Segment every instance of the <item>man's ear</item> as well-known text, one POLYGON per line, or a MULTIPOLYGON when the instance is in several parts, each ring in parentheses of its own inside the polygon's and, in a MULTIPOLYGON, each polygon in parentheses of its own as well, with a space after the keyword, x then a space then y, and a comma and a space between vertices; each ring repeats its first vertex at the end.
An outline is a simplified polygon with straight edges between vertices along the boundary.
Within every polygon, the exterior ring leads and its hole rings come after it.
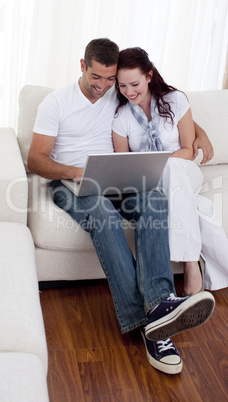
POLYGON ((80 60, 81 70, 82 74, 86 69, 86 66, 85 61, 86 60, 82 59, 80 60))

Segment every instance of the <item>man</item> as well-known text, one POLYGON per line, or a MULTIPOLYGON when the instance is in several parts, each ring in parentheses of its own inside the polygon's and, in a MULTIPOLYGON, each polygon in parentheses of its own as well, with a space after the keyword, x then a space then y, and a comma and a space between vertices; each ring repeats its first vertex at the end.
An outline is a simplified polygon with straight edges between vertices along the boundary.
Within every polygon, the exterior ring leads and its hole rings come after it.
POLYGON ((54 202, 69 213, 90 235, 103 269, 108 280, 122 334, 140 326, 145 343, 148 359, 154 367, 164 372, 172 374, 180 372, 182 368, 182 361, 175 346, 170 337, 179 332, 200 325, 208 319, 214 309, 214 298, 210 293, 204 292, 185 298, 176 298, 169 252, 167 223, 167 203, 161 191, 155 190, 148 192, 123 196, 122 201, 112 203, 110 199, 102 196, 77 197, 61 183, 61 179, 75 179, 80 180, 87 154, 113 152, 111 133, 112 122, 117 104, 113 85, 115 81, 119 51, 118 46, 108 39, 95 39, 87 45, 84 58, 81 62, 82 75, 77 83, 53 92, 43 101, 39 108, 34 128, 34 133, 28 159, 28 166, 30 170, 44 177, 52 180, 51 187, 54 202), (134 259, 124 234, 123 217, 136 223, 135 236, 136 258, 134 259))

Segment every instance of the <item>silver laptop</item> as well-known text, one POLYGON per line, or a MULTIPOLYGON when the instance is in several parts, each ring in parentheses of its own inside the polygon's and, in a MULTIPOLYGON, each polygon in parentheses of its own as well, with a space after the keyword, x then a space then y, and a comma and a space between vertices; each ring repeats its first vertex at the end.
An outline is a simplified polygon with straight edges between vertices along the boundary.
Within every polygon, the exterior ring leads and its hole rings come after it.
POLYGON ((157 186, 170 152, 164 151, 159 152, 132 152, 120 153, 94 154, 88 155, 83 174, 83 175, 79 184, 74 180, 61 180, 63 184, 78 196, 101 195, 116 195, 124 193, 135 193, 150 190, 157 186))

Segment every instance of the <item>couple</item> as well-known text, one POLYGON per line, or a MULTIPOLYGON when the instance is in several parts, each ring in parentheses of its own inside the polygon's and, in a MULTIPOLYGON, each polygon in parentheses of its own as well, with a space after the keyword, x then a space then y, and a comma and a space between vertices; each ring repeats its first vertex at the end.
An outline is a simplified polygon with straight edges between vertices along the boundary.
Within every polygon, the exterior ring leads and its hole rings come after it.
MULTIPOLYGON (((119 131, 118 124, 125 126, 122 116, 129 101, 133 106, 141 104, 141 95, 146 108, 142 120, 146 120, 147 125, 158 119, 157 127, 163 124, 144 101, 143 95, 150 102, 147 91, 148 83, 153 81, 153 73, 146 74, 139 68, 128 70, 120 65, 122 53, 116 44, 108 39, 95 39, 87 45, 81 64, 82 75, 78 82, 53 92, 45 98, 39 107, 35 123, 33 137, 28 158, 28 169, 52 181, 51 188, 54 202, 61 208, 65 209, 85 230, 89 232, 101 264, 107 278, 112 295, 121 332, 125 333, 139 327, 145 343, 148 360, 153 367, 166 373, 174 374, 182 371, 182 361, 171 337, 180 332, 203 324, 211 315, 215 304, 213 296, 208 292, 202 292, 181 298, 176 297, 172 269, 170 262, 169 235, 166 225, 160 225, 157 229, 143 223, 168 220, 167 201, 162 190, 158 189, 149 192, 127 195, 119 205, 113 204, 109 199, 102 196, 77 197, 61 183, 61 179, 80 179, 87 154, 113 152, 113 141, 117 151, 128 149, 134 150, 130 137, 136 131, 119 131), (123 231, 123 218, 136 221, 135 236, 136 258, 133 257, 123 231), (96 229, 94 222, 101 221, 102 231, 96 229), (117 76, 119 83, 118 96, 116 96, 115 84, 117 76), (126 106, 121 106, 121 95, 124 95, 126 106), (140 75, 131 77, 132 71, 140 75), (112 122, 114 132, 112 141, 112 122)), ((194 159, 191 150, 195 136, 193 123, 190 117, 190 108, 185 105, 177 117, 169 105, 169 87, 160 87, 161 98, 157 99, 161 116, 171 128, 178 126, 181 132, 187 130, 190 140, 181 135, 179 146, 180 158, 194 159), (187 121, 182 121, 187 114, 187 121)), ((196 127, 199 134, 194 143, 195 149, 201 147, 204 151, 204 162, 211 158, 212 150, 209 140, 201 129, 196 127)), ((153 149, 151 142, 163 146, 158 134, 150 136, 151 130, 140 126, 143 147, 149 146, 148 150, 153 149)), ((179 111, 179 102, 183 100, 174 95, 174 105, 179 111)), ((132 116, 136 119, 132 113, 126 117, 126 123, 132 116)))

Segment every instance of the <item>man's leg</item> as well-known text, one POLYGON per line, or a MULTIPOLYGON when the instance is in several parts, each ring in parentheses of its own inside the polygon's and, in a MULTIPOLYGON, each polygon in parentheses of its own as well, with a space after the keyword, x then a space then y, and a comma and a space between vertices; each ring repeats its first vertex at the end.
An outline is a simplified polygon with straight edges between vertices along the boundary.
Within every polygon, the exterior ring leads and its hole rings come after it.
POLYGON ((135 221, 135 238, 136 260, 136 270, 138 287, 144 304, 144 308, 147 313, 164 298, 175 292, 173 273, 170 261, 169 245, 168 234, 167 201, 162 193, 156 190, 148 192, 144 192, 133 195, 125 196, 122 204, 120 213, 127 219, 135 221))
POLYGON ((123 224, 123 219, 113 205, 111 201, 106 198, 101 196, 77 197, 70 192, 59 180, 51 183, 53 200, 59 207, 63 209, 88 232, 89 232, 103 269, 108 280, 113 299, 120 328, 122 333, 129 331, 139 326, 146 324, 147 321, 142 298, 138 288, 136 276, 135 262, 124 233, 123 224))

